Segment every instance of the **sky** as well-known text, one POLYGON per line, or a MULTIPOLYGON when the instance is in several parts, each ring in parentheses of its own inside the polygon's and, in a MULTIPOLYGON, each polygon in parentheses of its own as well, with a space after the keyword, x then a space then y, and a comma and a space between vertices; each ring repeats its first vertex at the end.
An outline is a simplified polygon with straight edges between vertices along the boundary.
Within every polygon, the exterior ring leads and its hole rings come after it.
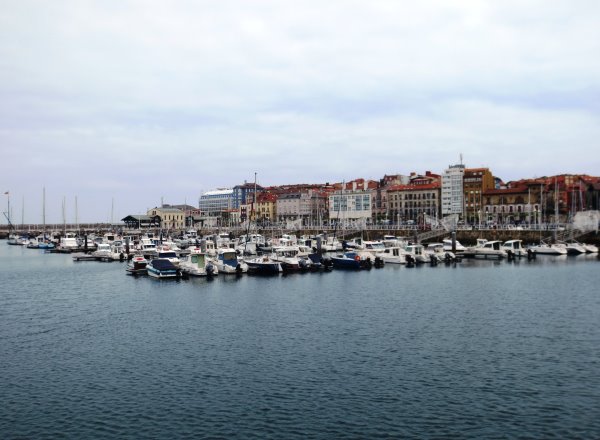
MULTIPOLYGON (((409 1, 300 0, 291 2, 265 0, 167 1, 5 0, 0 8, 0 193, 9 192, 13 223, 42 223, 43 188, 46 193, 46 223, 61 223, 64 213, 66 222, 116 221, 164 203, 196 205, 202 192, 254 181, 255 172, 261 185, 337 182, 357 178, 378 179, 387 174, 433 171, 439 173, 462 158, 467 167, 485 166, 504 181, 561 173, 600 174, 600 4, 597 0, 409 1)), ((4 195, 0 205, 5 212, 9 198, 4 195)))

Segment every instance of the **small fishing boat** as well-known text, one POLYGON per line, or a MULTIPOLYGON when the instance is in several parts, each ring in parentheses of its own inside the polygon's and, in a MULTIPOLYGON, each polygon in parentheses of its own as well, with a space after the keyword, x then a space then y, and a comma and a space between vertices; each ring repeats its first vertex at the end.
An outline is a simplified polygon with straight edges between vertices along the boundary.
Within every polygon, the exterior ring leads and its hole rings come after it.
POLYGON ((128 274, 135 275, 143 275, 147 274, 147 267, 148 261, 143 255, 134 255, 130 262, 127 264, 126 271, 128 274))

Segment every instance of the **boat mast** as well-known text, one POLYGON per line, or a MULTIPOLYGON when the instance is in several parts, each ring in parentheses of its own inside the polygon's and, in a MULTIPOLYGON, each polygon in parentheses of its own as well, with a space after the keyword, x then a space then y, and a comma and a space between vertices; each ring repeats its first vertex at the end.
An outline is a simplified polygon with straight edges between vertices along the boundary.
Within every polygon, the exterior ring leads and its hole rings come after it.
POLYGON ((76 195, 75 198, 75 218, 76 230, 79 230, 78 219, 78 200, 76 195))
POLYGON ((43 206, 42 215, 43 225, 44 239, 45 237, 46 224, 45 219, 45 201, 46 203, 45 194, 45 187, 43 187, 43 206))
POLYGON ((530 229, 531 225, 531 189, 532 188, 528 187, 528 226, 530 229))
POLYGON ((555 209, 554 207, 555 213, 555 224, 558 224, 558 220, 559 216, 558 209, 559 201, 558 196, 559 198, 558 189, 558 185, 556 177, 555 180, 555 209))
POLYGON ((66 205, 66 199, 64 195, 63 197, 62 206, 62 210, 63 228, 63 232, 66 236, 66 217, 65 213, 66 205))
POLYGON ((22 210, 21 227, 22 232, 24 229, 24 196, 22 196, 22 210))

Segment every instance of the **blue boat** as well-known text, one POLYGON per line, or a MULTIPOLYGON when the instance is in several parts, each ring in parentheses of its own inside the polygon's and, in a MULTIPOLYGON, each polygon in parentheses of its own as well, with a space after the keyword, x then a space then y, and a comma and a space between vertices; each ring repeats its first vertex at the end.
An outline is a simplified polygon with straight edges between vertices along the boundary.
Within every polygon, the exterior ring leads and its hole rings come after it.
POLYGON ((372 256, 370 253, 350 251, 343 254, 331 257, 334 269, 349 269, 354 270, 367 269, 371 269, 373 266, 372 256))
POLYGON ((147 265, 147 272, 149 276, 160 279, 170 279, 177 278, 181 277, 181 272, 172 262, 167 259, 152 259, 147 265))

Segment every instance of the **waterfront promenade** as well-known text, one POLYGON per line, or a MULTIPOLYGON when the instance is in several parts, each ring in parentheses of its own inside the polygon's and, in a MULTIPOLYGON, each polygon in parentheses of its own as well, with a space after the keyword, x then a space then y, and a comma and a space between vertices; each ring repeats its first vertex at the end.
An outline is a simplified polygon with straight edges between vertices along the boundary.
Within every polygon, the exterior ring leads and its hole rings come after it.
MULTIPOLYGON (((439 238, 449 236, 452 232, 442 227, 423 227, 419 225, 345 225, 335 226, 307 225, 291 228, 280 225, 251 227, 251 232, 257 232, 269 237, 275 237, 283 234, 314 235, 323 233, 340 238, 362 237, 368 240, 381 238, 386 235, 405 237, 420 242, 432 242, 439 238)), ((542 240, 563 240, 569 238, 577 238, 596 245, 600 244, 600 234, 596 231, 582 231, 572 228, 570 224, 560 223, 561 224, 548 223, 539 225, 501 225, 491 226, 483 224, 461 225, 456 226, 456 238, 467 244, 473 243, 479 238, 501 240, 520 239, 527 243, 536 243, 542 240)), ((157 228, 139 229, 126 229, 123 224, 89 223, 85 224, 60 224, 46 225, 46 232, 62 236, 66 232, 74 232, 81 235, 88 234, 103 234, 109 232, 117 232, 124 235, 142 234, 151 232, 157 236, 162 232, 163 236, 176 237, 191 229, 196 230, 200 236, 207 236, 221 232, 228 232, 235 236, 243 235, 249 230, 244 226, 205 227, 195 226, 180 230, 162 230, 157 228)), ((42 224, 26 224, 24 225, 15 225, 14 233, 35 236, 43 232, 42 224)), ((8 238, 9 230, 7 225, 0 225, 0 239, 8 238)))

